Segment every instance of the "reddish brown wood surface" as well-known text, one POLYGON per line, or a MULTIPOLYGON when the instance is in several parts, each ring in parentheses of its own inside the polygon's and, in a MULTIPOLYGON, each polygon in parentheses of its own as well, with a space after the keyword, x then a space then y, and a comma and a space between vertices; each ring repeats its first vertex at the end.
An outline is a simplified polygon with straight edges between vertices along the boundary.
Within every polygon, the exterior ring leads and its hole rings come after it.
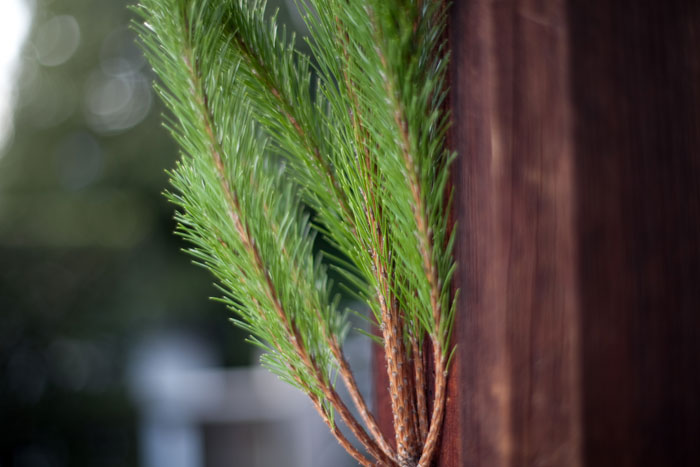
POLYGON ((698 466, 700 462, 700 1, 591 2, 577 1, 570 6, 572 66, 572 99, 577 113, 575 124, 578 244, 579 252, 581 334, 583 343, 582 383, 585 448, 588 466, 698 466))
POLYGON ((454 339, 459 348, 451 370, 448 406, 438 467, 497 467, 534 466, 700 466, 700 1, 519 0, 456 0, 450 8, 449 40, 452 52, 451 99, 454 122, 450 142, 459 155, 453 170, 459 231, 456 254, 459 265, 457 284, 462 290, 454 339))

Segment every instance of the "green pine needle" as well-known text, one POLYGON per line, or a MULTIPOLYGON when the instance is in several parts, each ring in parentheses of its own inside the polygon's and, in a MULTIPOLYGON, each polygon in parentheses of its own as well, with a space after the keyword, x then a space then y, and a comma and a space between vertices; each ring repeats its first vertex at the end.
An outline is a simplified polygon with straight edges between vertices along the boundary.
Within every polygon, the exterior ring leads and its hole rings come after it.
MULTIPOLYGON (((235 324, 249 332, 251 343, 266 350, 261 361, 284 380, 308 393, 342 444, 344 437, 334 430, 334 410, 340 408, 333 389, 335 376, 341 374, 347 383, 340 346, 348 328, 347 313, 339 311, 323 261, 314 252, 314 239, 319 232, 339 253, 324 255, 331 267, 340 273, 342 287, 366 303, 385 338, 396 332, 406 349, 405 359, 430 339, 441 382, 453 351, 450 341, 456 301, 452 292, 454 227, 447 222, 451 201, 448 169, 454 157, 444 143, 450 118, 444 110, 446 94, 445 6, 440 2, 415 0, 298 0, 298 4, 309 29, 310 57, 297 50, 295 37, 278 28, 276 14, 269 15, 264 0, 143 0, 135 9, 144 20, 137 26, 145 52, 160 80, 156 88, 170 111, 166 126, 182 150, 182 158, 170 173, 173 190, 166 195, 177 207, 177 233, 191 243, 188 253, 215 275, 223 302, 236 313, 235 324), (310 220, 305 204, 316 214, 310 220)), ((432 450, 422 430, 423 453, 400 446, 396 454, 368 425, 377 445, 362 441, 371 455, 392 465, 430 462, 432 450)), ((349 423, 355 436, 363 434, 349 423)), ((362 453, 353 456, 364 464, 362 453)))

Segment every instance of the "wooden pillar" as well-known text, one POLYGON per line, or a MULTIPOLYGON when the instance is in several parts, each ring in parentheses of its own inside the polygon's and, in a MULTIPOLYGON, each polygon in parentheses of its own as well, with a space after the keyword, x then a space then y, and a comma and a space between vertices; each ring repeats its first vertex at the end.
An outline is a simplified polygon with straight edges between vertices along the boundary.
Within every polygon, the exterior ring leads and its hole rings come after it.
POLYGON ((570 92, 570 54, 564 1, 530 2, 455 1, 451 17, 450 44, 454 53, 451 82, 454 123, 451 142, 460 155, 454 170, 459 238, 457 249, 459 268, 458 284, 462 291, 456 337, 459 350, 452 381, 443 461, 438 465, 491 467, 551 465, 581 467, 582 435, 581 431, 580 326, 576 221, 575 153, 570 92))
POLYGON ((459 223, 457 284, 461 292, 455 335, 458 351, 451 370, 448 407, 438 467, 494 467, 559 466, 563 467, 700 466, 700 1, 592 0, 454 0, 450 12, 449 39, 452 52, 451 99, 454 122, 450 142, 459 155, 453 171, 456 193, 455 213, 459 223))

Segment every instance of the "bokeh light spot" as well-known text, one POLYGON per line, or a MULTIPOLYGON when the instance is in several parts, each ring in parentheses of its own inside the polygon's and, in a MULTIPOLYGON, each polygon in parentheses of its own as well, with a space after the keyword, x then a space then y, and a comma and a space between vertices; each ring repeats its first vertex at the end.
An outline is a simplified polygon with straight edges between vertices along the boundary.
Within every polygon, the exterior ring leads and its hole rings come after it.
POLYGON ((76 51, 80 43, 80 28, 78 22, 73 16, 67 15, 62 15, 54 17, 41 25, 37 33, 34 43, 37 55, 37 59, 42 65, 51 67, 61 65, 70 59, 76 51))
POLYGON ((113 76, 108 75, 100 70, 93 73, 88 80, 86 86, 86 118, 91 128, 99 133, 108 134, 120 132, 129 129, 141 122, 147 115, 152 105, 152 101, 150 85, 143 74, 139 72, 127 72, 113 76))

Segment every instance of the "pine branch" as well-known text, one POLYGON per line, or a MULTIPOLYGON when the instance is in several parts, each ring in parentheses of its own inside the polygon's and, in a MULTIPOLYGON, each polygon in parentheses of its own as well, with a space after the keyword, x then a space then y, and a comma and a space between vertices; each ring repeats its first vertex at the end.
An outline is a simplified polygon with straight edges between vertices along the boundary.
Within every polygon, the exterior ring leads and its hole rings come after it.
POLYGON ((241 67, 242 77, 248 96, 259 112, 258 120, 266 127, 292 165, 300 185, 310 194, 313 207, 327 214, 325 220, 339 219, 335 226, 346 229, 348 235, 355 235, 345 192, 340 186, 332 166, 332 151, 326 151, 320 139, 314 115, 318 109, 313 106, 314 99, 310 91, 311 82, 310 59, 293 48, 294 38, 287 42, 284 31, 278 34, 274 16, 269 20, 265 19, 265 1, 231 0, 228 4, 229 12, 225 31, 238 52, 245 66, 241 67))
MULTIPOLYGON (((394 109, 394 117, 401 138, 400 147, 414 205, 412 209, 417 230, 419 243, 419 248, 423 261, 423 268, 429 284, 430 294, 430 304, 436 329, 431 336, 434 352, 434 359, 436 367, 435 380, 435 393, 434 408, 431 418, 430 427, 425 437, 425 442, 418 466, 427 466, 431 461, 439 430, 444 412, 446 379, 445 370, 445 356, 442 346, 441 329, 443 320, 441 306, 439 299, 441 293, 433 260, 432 237, 428 227, 427 214, 422 197, 423 189, 417 174, 414 158, 409 147, 410 143, 402 105, 398 102, 392 100, 391 104, 394 109)), ((385 57, 380 50, 379 55, 386 72, 385 86, 388 96, 396 96, 394 84, 391 80, 385 57)), ((414 360, 419 347, 418 340, 412 337, 412 345, 414 349, 414 360)), ((421 374, 416 371, 416 384, 421 384, 421 374)))
MULTIPOLYGON (((374 217, 375 208, 365 208, 360 211, 369 223, 374 240, 368 245, 357 245, 356 227, 357 215, 351 212, 344 194, 338 194, 338 183, 327 164, 318 164, 318 169, 310 173, 302 170, 301 179, 303 186, 316 187, 314 179, 321 172, 329 182, 330 188, 335 191, 337 202, 346 213, 346 222, 339 230, 333 223, 333 213, 327 213, 327 204, 314 205, 325 221, 331 237, 337 239, 345 236, 346 240, 337 242, 348 256, 357 251, 368 251, 373 263, 371 280, 376 281, 376 298, 379 306, 384 338, 390 353, 390 379, 396 414, 405 414, 402 420, 409 420, 413 413, 410 401, 414 398, 408 391, 409 387, 403 384, 406 379, 406 354, 397 312, 388 303, 393 301, 388 274, 380 260, 381 254, 372 246, 378 244, 381 251, 381 236, 377 237, 378 228, 375 224, 374 217)), ((311 137, 313 122, 305 122, 305 113, 291 103, 300 101, 298 97, 288 96, 281 91, 284 86, 276 80, 276 76, 294 76, 301 72, 295 67, 286 72, 269 69, 275 62, 266 62, 259 57, 271 56, 275 48, 273 39, 247 34, 243 31, 268 31, 262 16, 251 10, 247 14, 239 10, 233 16, 237 32, 234 40, 242 56, 251 69, 249 80, 254 83, 252 98, 258 102, 258 107, 274 115, 280 107, 289 124, 276 128, 281 145, 293 137, 287 133, 296 133, 300 140, 300 144, 315 162, 319 159, 320 150, 317 142, 311 137), (251 38, 254 45, 248 44, 243 36, 251 38)), ((394 454, 366 407, 349 372, 341 370, 341 375, 345 381, 358 408, 369 429, 386 454, 394 458, 394 454)), ((397 422, 397 439, 400 446, 411 440, 414 452, 417 448, 417 443, 408 422, 397 422)), ((278 46, 285 53, 292 53, 286 46, 278 46)), ((360 189, 365 203, 369 204, 366 193, 360 189)), ((281 61, 282 66, 293 63, 291 59, 281 61)), ((293 92, 298 86, 288 85, 286 89, 293 92)), ((296 164, 303 168, 310 167, 309 163, 296 164)), ((342 366, 343 356, 338 356, 338 360, 342 366)), ((287 153, 295 153, 290 147, 287 153)), ((333 351, 338 355, 338 348, 333 351)))
MULTIPOLYGON (((232 188, 223 156, 224 150, 215 132, 214 113, 209 96, 202 82, 208 78, 201 69, 202 57, 193 57, 193 49, 197 46, 187 41, 192 37, 191 24, 186 7, 180 3, 182 24, 174 31, 185 39, 171 50, 164 52, 155 47, 150 48, 152 62, 162 77, 175 58, 168 53, 177 54, 183 63, 184 76, 175 93, 187 88, 195 108, 185 109, 176 95, 163 94, 185 130, 192 124, 200 123, 200 147, 192 151, 192 161, 201 163, 200 150, 209 154, 224 203, 226 212, 240 247, 236 255, 247 258, 245 266, 239 272, 248 279, 259 281, 254 287, 263 292, 265 301, 274 313, 273 317, 260 309, 260 299, 253 298, 254 308, 259 310, 257 318, 266 325, 281 331, 281 339, 266 339, 280 354, 292 359, 286 363, 291 374, 280 373, 311 393, 317 401, 326 400, 339 412, 342 418, 371 454, 381 461, 389 461, 357 422, 329 383, 328 365, 325 371, 318 365, 318 357, 324 351, 316 351, 317 357, 313 357, 307 349, 309 338, 304 339, 298 325, 309 325, 302 320, 294 321, 290 318, 293 314, 286 310, 282 302, 278 288, 263 258, 263 254, 251 234, 250 221, 254 222, 241 206, 239 194, 232 188), (280 345, 280 341, 292 343, 293 356, 280 345)), ((214 256, 207 251, 212 246, 206 244, 206 233, 188 217, 192 210, 180 216, 180 220, 188 225, 184 230, 184 236, 200 245, 202 251, 193 252, 217 272, 214 256)), ((248 311, 242 310, 238 302, 245 295, 234 287, 232 291, 235 301, 229 304, 250 320, 243 326, 264 338, 268 336, 262 326, 257 326, 248 311)), ((178 188, 192 189, 193 185, 187 177, 191 175, 185 163, 179 167, 175 184, 178 188)), ((331 322, 315 308, 313 312, 322 334, 327 341, 327 323, 331 322)), ((175 196, 174 200, 187 209, 198 200, 175 196)), ((228 250, 229 244, 217 236, 216 242, 228 250)), ((219 226, 207 226, 218 232, 226 229, 219 226)), ((281 244, 282 256, 286 256, 287 245, 281 244)), ((316 331, 307 328, 305 334, 310 335, 316 331)), ((347 444, 347 440, 339 437, 340 444, 347 444)), ((155 39, 144 32, 144 39, 155 39)), ((308 304, 310 300, 307 295, 303 301, 308 304)), ((149 19, 163 19, 153 15, 149 19)), ((337 345, 337 336, 332 341, 337 345)))
MULTIPOLYGON (((378 245, 378 251, 374 251, 370 245, 370 252, 374 265, 375 278, 381 290, 377 294, 381 310, 381 327, 388 358, 388 367, 392 406, 397 446, 402 458, 412 457, 413 451, 418 449, 418 440, 412 443, 416 435, 416 429, 412 404, 417 387, 405 385, 404 382, 411 381, 411 375, 407 375, 407 363, 405 347, 401 347, 403 340, 402 336, 388 330, 401 329, 399 317, 390 312, 383 297, 389 297, 392 303, 394 302, 391 280, 379 258, 385 248, 381 231, 377 224, 376 216, 381 216, 380 208, 375 195, 377 191, 375 180, 377 166, 372 159, 369 148, 368 136, 361 124, 361 110, 357 94, 354 89, 355 85, 350 78, 348 68, 350 64, 348 35, 343 33, 343 25, 336 15, 337 34, 336 41, 341 44, 344 59, 341 71, 347 93, 350 99, 351 119, 357 147, 356 151, 362 155, 358 171, 363 177, 364 187, 359 190, 366 206, 365 213, 372 237, 372 244, 378 245), (408 402, 409 407, 400 406, 402 401, 408 402)), ((424 419, 426 414, 420 413, 419 418, 424 419)), ((423 390, 422 384, 419 390, 423 390)))
MULTIPOLYGON (((451 320, 446 322, 442 309, 447 295, 438 276, 449 278, 451 266, 448 250, 439 253, 434 249, 449 248, 449 243, 444 241, 446 230, 446 215, 443 202, 445 188, 431 192, 427 187, 437 180, 439 188, 445 177, 447 163, 440 151, 430 144, 431 137, 440 137, 446 128, 446 122, 440 120, 438 114, 444 70, 444 65, 423 53, 439 52, 440 44, 434 39, 440 35, 442 11, 434 5, 423 9, 421 4, 407 2, 375 1, 368 13, 374 45, 366 43, 363 50, 372 50, 377 58, 368 69, 378 71, 367 80, 376 85, 366 87, 370 92, 377 93, 376 89, 384 89, 385 112, 374 111, 371 118, 385 118, 384 125, 390 129, 389 133, 397 136, 396 140, 386 141, 378 136, 378 141, 385 144, 385 151, 397 157, 384 159, 384 173, 401 176, 393 183, 398 187, 407 187, 407 196, 397 195, 390 199, 388 206, 396 213, 396 217, 405 221, 412 215, 408 230, 414 231, 417 242, 396 241, 404 267, 397 268, 407 273, 406 281, 411 287, 399 294, 404 299, 403 310, 419 310, 413 316, 413 328, 409 334, 414 353, 414 364, 420 351, 419 337, 422 333, 415 323, 423 324, 432 342, 436 369, 434 407, 419 464, 428 465, 431 460, 444 413, 447 355, 445 344, 448 340, 451 320), (403 6, 405 21, 397 20, 394 13, 403 6), (412 299, 417 290, 418 304, 412 299), (405 203, 406 198, 411 199, 412 203, 405 203)), ((415 383, 422 388, 420 372, 415 372, 415 383)), ((417 405, 423 406, 419 389, 416 394, 417 405)), ((419 412, 419 426, 423 420, 423 430, 425 434, 425 421, 419 412)))
POLYGON ((157 88, 174 116, 168 127, 185 154, 171 178, 176 191, 168 196, 183 210, 176 214, 179 234, 195 245, 189 252, 216 276, 226 304, 238 314, 237 324, 251 333, 251 342, 267 350, 262 361, 283 379, 306 392, 340 444, 363 466, 373 462, 353 447, 333 422, 335 411, 379 465, 410 467, 431 465, 443 418, 454 303, 449 284, 455 266, 450 253, 454 236, 446 224, 450 195, 445 193, 451 156, 444 149, 447 118, 443 111, 445 55, 441 32, 445 22, 444 10, 436 3, 413 0, 299 0, 311 33, 309 41, 315 61, 294 49, 294 39, 278 33, 275 16, 266 20, 264 0, 146 0, 138 10, 146 21, 141 31, 147 53, 163 84, 157 88), (342 254, 331 262, 355 293, 368 303, 381 330, 386 356, 396 437, 396 452, 383 436, 358 389, 340 344, 348 326, 329 298, 329 284, 323 267, 313 257, 313 233, 321 232, 342 254), (427 336, 431 344, 435 363, 435 397, 429 418, 422 344, 427 336), (340 375, 370 434, 349 411, 331 384, 334 373, 340 375), (265 153, 278 152, 289 165, 295 184, 284 178, 265 153), (317 212, 312 225, 300 206, 301 197, 317 212))
POLYGON ((362 127, 360 114, 362 110, 348 70, 352 63, 348 49, 353 45, 348 36, 343 33, 344 27, 341 17, 349 6, 325 2, 315 2, 314 7, 319 13, 320 18, 334 18, 334 24, 319 24, 310 10, 306 12, 312 34, 317 44, 314 48, 318 56, 337 47, 337 55, 344 58, 334 65, 330 60, 325 62, 326 66, 320 73, 325 73, 326 81, 330 83, 335 75, 343 78, 337 87, 324 87, 324 94, 338 113, 335 117, 342 121, 348 111, 352 134, 339 134, 339 147, 343 146, 343 138, 348 138, 345 160, 337 158, 347 164, 343 169, 348 184, 356 188, 353 193, 356 197, 349 205, 359 207, 356 218, 360 223, 360 229, 370 238, 359 250, 369 254, 357 260, 365 263, 366 278, 375 290, 378 308, 377 318, 381 328, 387 357, 387 365, 397 446, 403 464, 419 454, 419 442, 417 436, 418 424, 415 413, 415 388, 411 383, 413 375, 409 373, 409 363, 404 342, 401 312, 394 304, 394 274, 389 272, 388 264, 391 260, 392 247, 385 244, 388 238, 385 233, 389 229, 381 227, 392 223, 383 214, 383 205, 377 201, 378 186, 376 156, 370 149, 370 143, 366 129, 362 127))
MULTIPOLYGON (((345 221, 341 229, 333 228, 334 211, 328 212, 328 203, 312 203, 320 213, 334 238, 345 236, 354 240, 357 238, 353 214, 348 207, 345 193, 341 190, 333 172, 326 160, 320 157, 321 149, 313 136, 313 122, 306 121, 305 117, 293 103, 298 101, 299 97, 287 95, 284 90, 295 90, 298 86, 285 86, 276 79, 277 76, 292 76, 300 73, 297 65, 290 71, 284 72, 270 68, 276 62, 266 63, 259 57, 273 55, 274 39, 257 36, 252 45, 245 41, 243 31, 268 31, 262 15, 252 9, 246 14, 241 9, 235 10, 242 4, 234 4, 234 13, 231 19, 236 29, 233 41, 250 70, 248 80, 253 83, 251 98, 258 103, 258 107, 271 114, 278 113, 280 108, 288 124, 279 126, 275 132, 281 145, 293 138, 295 132, 299 143, 309 156, 296 165, 304 170, 313 167, 312 171, 300 170, 301 183, 305 186, 318 187, 317 177, 327 180, 327 192, 331 192, 335 202, 340 206, 345 221)), ((327 336, 326 340, 340 366, 340 374, 349 391, 355 405, 372 435, 385 455, 392 459, 396 456, 385 439, 359 391, 357 385, 338 344, 327 336)), ((283 53, 291 53, 291 49, 281 46, 283 53)), ((292 64, 290 58, 281 64, 292 64)), ((286 153, 294 154, 293 149, 289 148, 286 153)), ((378 299, 383 302, 384 298, 381 292, 378 299)), ((388 289, 385 285, 383 294, 388 294, 388 289)), ((386 306, 382 304, 382 309, 387 310, 386 306)), ((382 270, 379 266, 380 275, 382 270)))

